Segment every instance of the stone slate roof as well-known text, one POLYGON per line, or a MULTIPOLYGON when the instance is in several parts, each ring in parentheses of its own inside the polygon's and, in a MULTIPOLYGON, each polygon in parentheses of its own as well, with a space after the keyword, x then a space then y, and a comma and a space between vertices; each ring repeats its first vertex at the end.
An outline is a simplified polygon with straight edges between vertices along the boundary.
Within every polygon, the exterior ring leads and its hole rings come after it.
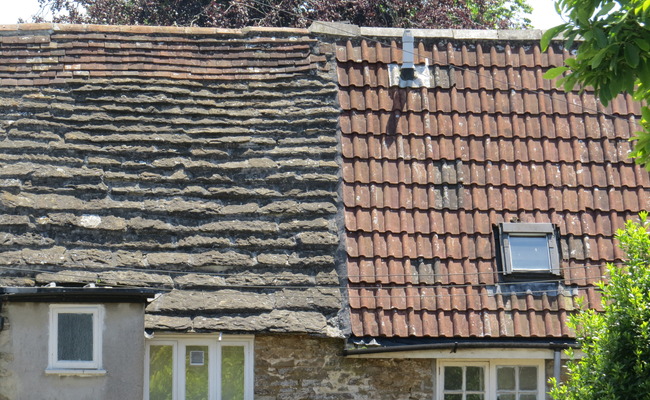
POLYGON ((87 284, 157 288, 166 293, 147 307, 146 327, 167 330, 215 330, 231 332, 303 332, 340 337, 341 294, 335 259, 339 243, 336 221, 338 172, 336 131, 338 113, 333 63, 325 56, 334 52, 301 29, 248 29, 244 30, 57 25, 0 26, 0 286, 69 285, 87 284))
POLYGON ((638 128, 639 106, 628 96, 617 97, 608 108, 599 104, 591 91, 566 93, 541 76, 551 67, 562 65, 569 52, 554 44, 546 54, 539 50, 539 33, 508 33, 508 40, 499 40, 500 33, 463 31, 415 32, 415 65, 430 65, 434 79, 430 87, 402 88, 389 84, 390 63, 402 63, 401 31, 376 29, 365 33, 378 39, 341 39, 337 47, 342 144, 346 242, 352 334, 357 337, 416 338, 523 338, 549 339, 574 337, 565 322, 581 296, 589 307, 599 308, 599 295, 594 285, 603 276, 605 262, 620 262, 623 255, 612 240, 615 232, 629 218, 650 207, 649 174, 626 157, 631 149, 630 138, 638 128), (550 222, 558 226, 560 234, 562 278, 542 282, 507 284, 497 270, 494 225, 515 219, 524 222, 550 222))

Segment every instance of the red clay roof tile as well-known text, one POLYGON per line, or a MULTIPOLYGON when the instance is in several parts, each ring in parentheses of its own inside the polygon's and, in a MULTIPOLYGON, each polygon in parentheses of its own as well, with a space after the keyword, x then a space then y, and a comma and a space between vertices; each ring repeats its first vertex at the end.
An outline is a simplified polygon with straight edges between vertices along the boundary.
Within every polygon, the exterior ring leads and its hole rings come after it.
POLYGON ((492 225, 515 217, 523 221, 551 222, 559 226, 564 262, 562 283, 576 286, 592 307, 598 306, 593 284, 601 278, 603 262, 619 260, 622 254, 612 243, 613 232, 638 211, 650 207, 649 174, 627 159, 631 147, 627 140, 636 128, 631 122, 638 118, 639 106, 628 96, 618 98, 607 108, 601 106, 590 91, 565 93, 541 76, 548 68, 562 64, 568 53, 555 47, 542 54, 537 44, 512 43, 500 48, 487 41, 474 45, 458 42, 417 41, 416 62, 423 63, 426 56, 442 75, 450 63, 452 88, 442 85, 415 89, 388 87, 387 64, 401 62, 401 50, 363 40, 343 43, 337 51, 341 109, 343 200, 345 205, 352 334, 357 335, 412 337, 571 337, 565 316, 573 309, 573 294, 538 293, 496 294, 496 284, 502 280, 494 260, 496 253, 492 225), (376 283, 389 286, 384 290, 372 289, 376 283))

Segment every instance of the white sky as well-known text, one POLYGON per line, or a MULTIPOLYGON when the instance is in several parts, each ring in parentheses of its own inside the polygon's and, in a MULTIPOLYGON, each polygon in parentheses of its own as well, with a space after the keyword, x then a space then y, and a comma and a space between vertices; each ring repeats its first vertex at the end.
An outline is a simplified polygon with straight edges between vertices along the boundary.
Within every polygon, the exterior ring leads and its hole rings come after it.
POLYGON ((39 11, 39 7, 38 0, 0 0, 0 24, 15 24, 20 17, 27 22, 31 22, 31 16, 35 14, 39 11))
MULTIPOLYGON (((17 22, 18 18, 21 18, 27 22, 31 22, 31 16, 39 11, 38 0, 0 0, 0 24, 13 24, 17 22)), ((553 0, 527 0, 534 10, 531 19, 533 23, 533 27, 537 29, 547 29, 563 22, 555 12, 553 4, 553 0)))

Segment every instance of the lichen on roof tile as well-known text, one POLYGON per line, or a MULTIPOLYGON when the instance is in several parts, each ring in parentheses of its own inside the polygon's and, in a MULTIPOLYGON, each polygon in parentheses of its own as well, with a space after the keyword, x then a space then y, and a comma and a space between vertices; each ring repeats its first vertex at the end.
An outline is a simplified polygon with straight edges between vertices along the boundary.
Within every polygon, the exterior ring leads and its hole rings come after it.
MULTIPOLYGON (((343 108, 364 109, 364 114, 350 115, 343 110, 341 120, 344 139, 343 163, 351 169, 343 174, 346 226, 373 230, 365 235, 348 231, 348 245, 363 252, 348 253, 350 265, 379 265, 393 263, 435 266, 435 281, 420 279, 407 289, 428 293, 428 282, 438 282, 438 288, 469 282, 495 285, 499 280, 491 225, 516 217, 525 221, 556 223, 560 229, 565 283, 590 291, 597 274, 584 274, 590 264, 619 260, 612 242, 613 226, 648 205, 647 172, 642 173, 628 161, 630 122, 638 119, 638 107, 626 95, 615 100, 607 109, 599 105, 592 91, 566 93, 541 77, 546 69, 563 64, 568 52, 555 42, 546 53, 541 52, 537 40, 529 35, 482 36, 466 32, 450 32, 448 36, 434 38, 423 32, 415 41, 417 60, 450 72, 452 86, 388 90, 368 83, 378 78, 379 64, 401 62, 400 40, 387 31, 377 42, 351 39, 338 45, 348 55, 339 58, 339 84, 341 93, 358 93, 356 99, 343 104, 343 108), (389 147, 373 152, 368 137, 389 147), (442 174, 437 165, 458 166, 442 174), (412 232, 396 241, 396 230, 412 232), (377 117, 376 122, 367 124, 369 114, 377 117), (354 76, 363 68, 365 75, 354 76)), ((429 305, 421 310, 394 301, 395 312, 353 308, 352 334, 394 337, 567 337, 572 334, 566 325, 566 311, 542 305, 542 293, 509 298, 506 309, 500 312, 493 295, 487 295, 483 318, 474 314, 475 305, 462 290, 451 314, 452 303, 432 311, 433 302, 420 294, 420 303, 429 305)), ((388 270, 387 281, 397 286, 405 284, 401 270, 388 270)), ((350 279, 351 288, 362 288, 374 282, 370 273, 368 280, 350 279)), ((544 292, 545 301, 556 301, 558 296, 544 292)))

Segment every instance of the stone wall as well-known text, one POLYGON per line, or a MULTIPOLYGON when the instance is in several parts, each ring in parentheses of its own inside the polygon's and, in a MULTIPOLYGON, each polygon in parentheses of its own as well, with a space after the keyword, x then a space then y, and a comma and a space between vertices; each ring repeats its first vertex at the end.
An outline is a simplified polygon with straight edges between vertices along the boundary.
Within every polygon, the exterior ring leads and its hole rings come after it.
POLYGON ((433 361, 429 359, 375 359, 347 358, 343 357, 344 340, 316 338, 305 335, 260 335, 255 337, 255 400, 369 400, 393 400, 400 399, 417 400, 432 399, 434 391, 433 384, 433 361))

